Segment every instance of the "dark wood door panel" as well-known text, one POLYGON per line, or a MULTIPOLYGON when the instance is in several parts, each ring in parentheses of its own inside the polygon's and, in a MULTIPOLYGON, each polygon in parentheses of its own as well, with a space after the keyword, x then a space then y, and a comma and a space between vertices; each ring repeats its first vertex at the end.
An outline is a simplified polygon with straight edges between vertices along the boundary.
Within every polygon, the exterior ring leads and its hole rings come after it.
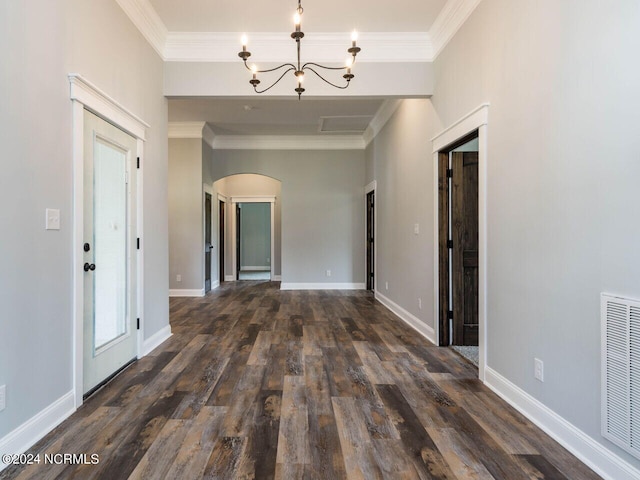
POLYGON ((452 250, 452 274, 453 345, 478 345, 478 251, 479 239, 478 232, 479 228, 478 219, 478 152, 452 152, 452 159, 451 200, 452 234, 453 245, 452 250))

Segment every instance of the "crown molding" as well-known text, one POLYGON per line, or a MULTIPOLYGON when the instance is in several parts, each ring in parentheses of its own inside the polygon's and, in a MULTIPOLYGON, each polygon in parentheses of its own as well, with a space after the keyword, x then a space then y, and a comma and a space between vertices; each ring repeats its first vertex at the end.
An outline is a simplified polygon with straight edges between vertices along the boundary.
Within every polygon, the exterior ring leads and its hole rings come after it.
POLYGON ((370 143, 386 124, 398 108, 402 102, 402 100, 396 99, 394 100, 385 100, 376 113, 363 135, 363 139, 366 147, 370 143))
POLYGON ((145 38, 161 57, 165 60, 164 52, 167 41, 168 31, 157 12, 148 0, 115 0, 119 5, 145 38))
POLYGON ((202 138, 212 149, 214 144, 215 135, 208 123, 205 123, 205 124, 202 131, 202 138))
MULTIPOLYGON (((360 32, 359 45, 364 49, 358 58, 358 62, 431 62, 437 57, 482 0, 448 0, 428 32, 360 32)), ((240 46, 239 34, 234 32, 169 32, 149 0, 115 0, 146 39, 161 57, 167 61, 212 62, 222 62, 237 61, 237 52, 240 46)), ((350 33, 320 33, 310 34, 305 40, 305 54, 319 62, 335 62, 350 44, 350 33)), ((260 62, 280 62, 290 57, 291 51, 291 41, 289 32, 264 32, 251 34, 250 41, 256 57, 260 62)))
POLYGON ((448 0, 431 27, 429 33, 432 49, 432 60, 435 60, 459 29, 465 22, 480 2, 482 0, 448 0))
POLYGON ((206 124, 205 122, 168 122, 168 138, 198 139, 203 139, 203 130, 206 124))
POLYGON ((212 147, 217 150, 362 150, 366 147, 362 135, 288 135, 284 136, 270 135, 221 135, 215 137, 212 147))
POLYGON ((205 122, 168 122, 168 138, 181 139, 202 139, 212 148, 214 148, 214 144, 215 134, 209 125, 205 122))
MULTIPOLYGON (((241 48, 239 33, 223 32, 169 32, 163 52, 166 61, 197 62, 239 62, 237 53, 241 48)), ((428 32, 361 32, 357 44, 363 48, 358 57, 358 62, 424 62, 431 61, 433 50, 428 32)), ((252 58, 261 63, 291 61, 292 41, 288 32, 251 33, 249 40, 249 48, 253 53, 252 58)), ((305 56, 319 62, 341 62, 343 55, 346 59, 346 50, 350 45, 350 33, 313 33, 305 37, 304 42, 305 56)))

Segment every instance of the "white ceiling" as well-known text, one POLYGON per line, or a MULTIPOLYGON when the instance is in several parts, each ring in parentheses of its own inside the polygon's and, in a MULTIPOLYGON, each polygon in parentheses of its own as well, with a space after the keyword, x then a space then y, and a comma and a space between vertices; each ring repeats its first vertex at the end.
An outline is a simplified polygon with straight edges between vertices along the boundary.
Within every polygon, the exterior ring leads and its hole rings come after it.
POLYGON ((217 98, 169 99, 169 122, 190 122, 194 121, 207 122, 216 135, 328 135, 319 131, 321 117, 355 117, 353 118, 333 118, 331 123, 345 125, 345 133, 353 133, 349 125, 359 126, 362 116, 373 117, 383 103, 384 99, 318 99, 304 98, 298 101, 297 96, 276 99, 255 96, 241 99, 217 98))
MULTIPOLYGON (((167 60, 172 60, 171 47, 185 38, 179 35, 199 35, 195 41, 188 36, 188 48, 206 45, 205 51, 226 51, 233 47, 224 44, 224 39, 232 38, 234 43, 241 32, 249 35, 261 32, 281 32, 287 36, 292 29, 292 18, 297 4, 295 0, 116 0, 123 8, 153 46, 167 60)), ((341 125, 348 131, 350 124, 358 123, 360 130, 367 117, 373 118, 384 102, 383 98, 369 98, 315 99, 303 96, 300 102, 294 94, 291 98, 268 98, 250 94, 243 98, 177 98, 169 100, 169 122, 207 122, 216 135, 329 135, 320 131, 321 117, 358 117, 352 121, 348 118, 334 118, 326 124, 341 125)), ((400 39, 401 45, 410 34, 413 42, 426 38, 425 47, 436 53, 444 44, 480 0, 303 0, 303 32, 314 33, 349 32, 354 29, 374 35, 390 35, 390 41, 400 39)), ((378 39, 378 48, 388 47, 386 41, 378 39)))
MULTIPOLYGON (((152 5, 169 31, 196 32, 284 32, 291 30, 293 14, 297 6, 296 0, 149 0, 152 5)), ((336 32, 356 30, 370 32, 427 32, 430 28, 445 4, 447 0, 348 0, 303 0, 303 30, 311 30, 321 32, 336 32)))

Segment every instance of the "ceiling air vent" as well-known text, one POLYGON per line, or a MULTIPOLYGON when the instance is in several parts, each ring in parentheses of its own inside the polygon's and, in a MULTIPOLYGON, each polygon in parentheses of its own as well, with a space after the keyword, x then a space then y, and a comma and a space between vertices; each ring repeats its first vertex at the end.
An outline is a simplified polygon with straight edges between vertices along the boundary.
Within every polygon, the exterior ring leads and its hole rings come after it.
POLYGON ((640 301, 603 294, 601 298, 602 337, 602 435, 636 457, 640 459, 640 301))
POLYGON ((373 117, 368 115, 361 115, 359 116, 334 116, 320 117, 319 133, 363 133, 367 128, 373 117))

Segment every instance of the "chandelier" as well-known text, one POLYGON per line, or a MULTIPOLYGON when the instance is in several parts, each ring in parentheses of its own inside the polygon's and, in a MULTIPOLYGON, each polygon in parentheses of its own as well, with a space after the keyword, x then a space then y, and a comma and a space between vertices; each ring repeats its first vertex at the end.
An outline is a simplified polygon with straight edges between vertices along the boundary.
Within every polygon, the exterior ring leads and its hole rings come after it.
POLYGON ((286 63, 274 68, 263 70, 259 70, 255 65, 249 66, 247 61, 251 54, 247 49, 248 40, 246 35, 242 35, 242 51, 237 54, 243 61, 246 68, 252 72, 252 79, 248 81, 253 87, 255 92, 260 94, 269 90, 282 80, 288 72, 292 71, 296 79, 297 86, 295 90, 300 99, 302 94, 305 90, 302 85, 303 85, 306 70, 312 72, 322 80, 333 87, 340 89, 347 89, 354 76, 352 69, 357 55, 362 49, 356 45, 357 39, 357 32, 353 32, 351 38, 352 43, 350 48, 346 51, 350 54, 345 66, 339 67, 331 67, 312 62, 301 64, 301 41, 305 34, 301 30, 301 18, 303 13, 303 9, 301 5, 301 0, 298 0, 298 6, 294 15, 295 32, 291 33, 291 38, 295 40, 297 49, 297 61, 295 64, 291 63, 286 63), (342 76, 345 81, 341 86, 328 80, 317 71, 320 69, 329 71, 334 70, 341 70, 346 72, 342 76), (270 73, 277 72, 281 75, 269 86, 260 90, 258 87, 262 81, 257 78, 258 74, 270 73))

